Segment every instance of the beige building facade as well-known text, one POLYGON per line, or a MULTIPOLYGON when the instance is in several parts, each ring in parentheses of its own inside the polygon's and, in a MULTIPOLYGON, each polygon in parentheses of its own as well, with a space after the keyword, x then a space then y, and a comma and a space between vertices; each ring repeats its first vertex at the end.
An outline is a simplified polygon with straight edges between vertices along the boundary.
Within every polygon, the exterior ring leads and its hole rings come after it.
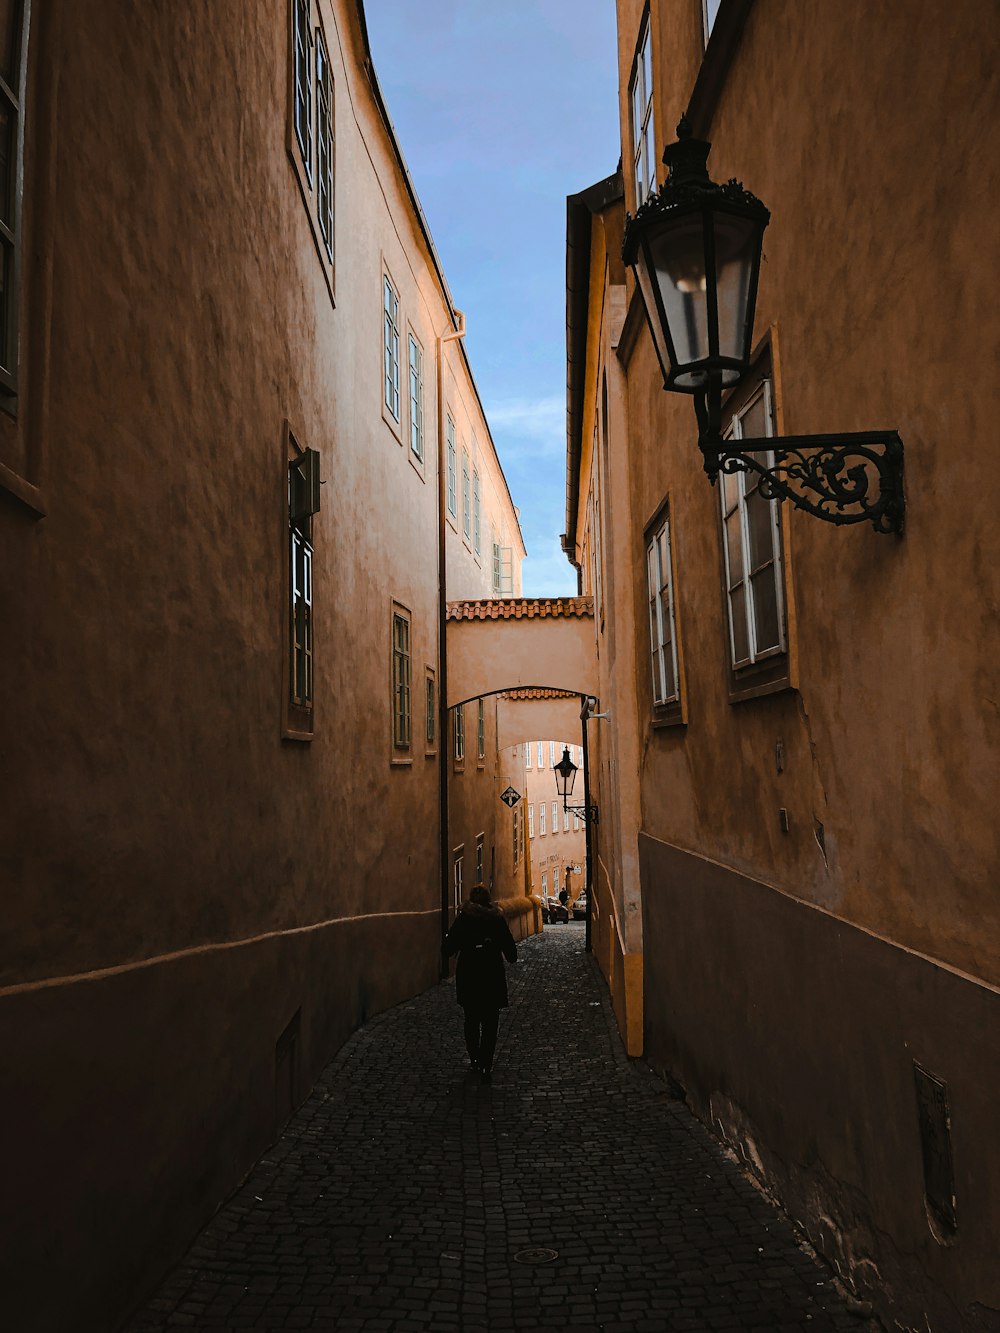
POLYGON ((582 777, 583 760, 582 747, 569 741, 535 740, 526 743, 526 819, 531 861, 531 893, 543 901, 557 898, 562 888, 568 891, 571 903, 585 891, 586 845, 585 823, 579 813, 563 809, 563 802, 557 794, 554 766, 561 761, 564 748, 568 748, 572 762, 581 770, 577 777, 579 785, 568 804, 583 804, 582 777))
MULTIPOLYGON (((5 1211, 18 1222, 3 1251, 5 1323, 21 1331, 115 1327, 272 1140, 330 1056, 365 1018, 435 982, 449 907, 447 788, 452 768, 443 685, 446 597, 518 591, 523 544, 460 337, 463 331, 373 74, 361 4, 344 0, 129 6, 20 0, 5 86, 13 92, 12 210, 4 227, 0 432, 4 738, 2 879, 7 891, 0 982, 4 1142, 18 1145, 5 1178, 5 1211)), ((496 787, 495 717, 491 715, 481 783, 496 787)), ((510 826, 496 836, 501 877, 515 876, 510 826)), ((457 835, 466 843, 488 826, 478 813, 457 835)))
POLYGON ((565 547, 594 601, 601 707, 612 719, 588 724, 598 801, 595 943, 625 1034, 782 1201, 855 1292, 900 1326, 952 1331, 993 1327, 1000 1305, 995 1256, 1000 1165, 995 1139, 1000 925, 996 902, 998 743, 995 691, 999 471, 988 447, 994 404, 969 375, 999 331, 982 273, 997 263, 996 224, 986 200, 997 163, 997 81, 981 53, 997 32, 991 6, 972 0, 947 10, 921 2, 888 11, 860 3, 788 11, 770 0, 722 0, 710 28, 697 0, 618 0, 622 170, 568 200, 569 498, 565 547), (711 178, 740 180, 769 206, 750 374, 726 401, 724 426, 737 436, 897 428, 905 446, 906 525, 901 537, 834 525, 704 477, 691 402, 666 392, 639 294, 621 259, 625 218, 664 177, 661 154, 685 108, 695 135, 712 141, 711 178), (951 114, 959 87, 965 112, 951 114))

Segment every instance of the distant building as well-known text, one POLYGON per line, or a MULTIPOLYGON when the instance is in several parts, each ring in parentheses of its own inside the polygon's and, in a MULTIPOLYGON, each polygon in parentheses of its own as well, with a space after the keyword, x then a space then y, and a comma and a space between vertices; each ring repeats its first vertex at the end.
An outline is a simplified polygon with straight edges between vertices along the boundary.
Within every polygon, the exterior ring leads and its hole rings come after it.
MULTIPOLYGON (((578 814, 563 810, 563 801, 558 798, 553 768, 562 758, 564 747, 568 746, 573 762, 582 770, 583 762, 582 747, 564 741, 536 740, 526 744, 526 784, 527 822, 531 863, 531 893, 544 899, 557 898, 561 889, 567 889, 571 901, 575 900, 585 889, 586 847, 585 825, 578 814)), ((582 797, 574 793, 573 803, 582 803, 582 797)))

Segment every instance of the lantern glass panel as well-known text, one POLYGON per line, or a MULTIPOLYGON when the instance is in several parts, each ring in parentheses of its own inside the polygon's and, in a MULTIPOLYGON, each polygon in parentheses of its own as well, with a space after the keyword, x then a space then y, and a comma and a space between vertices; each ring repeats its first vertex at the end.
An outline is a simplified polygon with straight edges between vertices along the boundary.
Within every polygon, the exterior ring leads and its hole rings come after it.
POLYGON ((665 380, 669 377, 672 363, 672 355, 671 350, 665 339, 656 290, 656 281, 648 262, 648 256, 644 247, 640 247, 634 270, 646 310, 647 322, 651 332, 663 375, 665 380))
POLYGON ((721 357, 745 361, 748 354, 751 282, 755 261, 759 248, 759 224, 756 220, 724 213, 717 213, 713 217, 718 301, 719 343, 718 352, 721 357))
POLYGON ((698 213, 667 222, 648 238, 650 257, 674 349, 674 381, 678 388, 692 388, 706 382, 704 370, 684 374, 684 367, 709 357, 704 232, 702 216, 698 213))

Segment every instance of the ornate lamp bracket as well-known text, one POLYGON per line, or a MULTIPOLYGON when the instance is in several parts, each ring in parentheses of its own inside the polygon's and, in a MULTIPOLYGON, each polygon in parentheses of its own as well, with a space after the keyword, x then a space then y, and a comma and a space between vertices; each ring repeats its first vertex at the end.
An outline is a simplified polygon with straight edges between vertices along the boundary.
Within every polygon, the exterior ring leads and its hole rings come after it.
POLYGON ((725 440, 718 429, 718 409, 710 397, 708 405, 702 398, 695 399, 705 471, 713 485, 719 474, 752 473, 760 477, 760 494, 768 500, 789 501, 792 505, 822 520, 841 526, 870 522, 878 534, 902 534, 905 512, 903 445, 897 431, 873 431, 749 438, 725 440))
POLYGON ((568 805, 564 803, 563 811, 575 814, 586 823, 591 823, 595 824, 599 823, 599 809, 597 804, 585 805, 568 805))

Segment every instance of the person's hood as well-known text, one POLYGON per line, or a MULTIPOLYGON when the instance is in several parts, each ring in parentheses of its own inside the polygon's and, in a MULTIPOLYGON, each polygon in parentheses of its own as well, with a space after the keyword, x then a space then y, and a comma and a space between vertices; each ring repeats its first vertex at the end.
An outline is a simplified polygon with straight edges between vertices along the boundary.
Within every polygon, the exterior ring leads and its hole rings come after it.
POLYGON ((486 906, 469 901, 466 901, 460 909, 462 914, 472 917, 487 918, 495 918, 502 915, 499 909, 493 904, 486 906))

